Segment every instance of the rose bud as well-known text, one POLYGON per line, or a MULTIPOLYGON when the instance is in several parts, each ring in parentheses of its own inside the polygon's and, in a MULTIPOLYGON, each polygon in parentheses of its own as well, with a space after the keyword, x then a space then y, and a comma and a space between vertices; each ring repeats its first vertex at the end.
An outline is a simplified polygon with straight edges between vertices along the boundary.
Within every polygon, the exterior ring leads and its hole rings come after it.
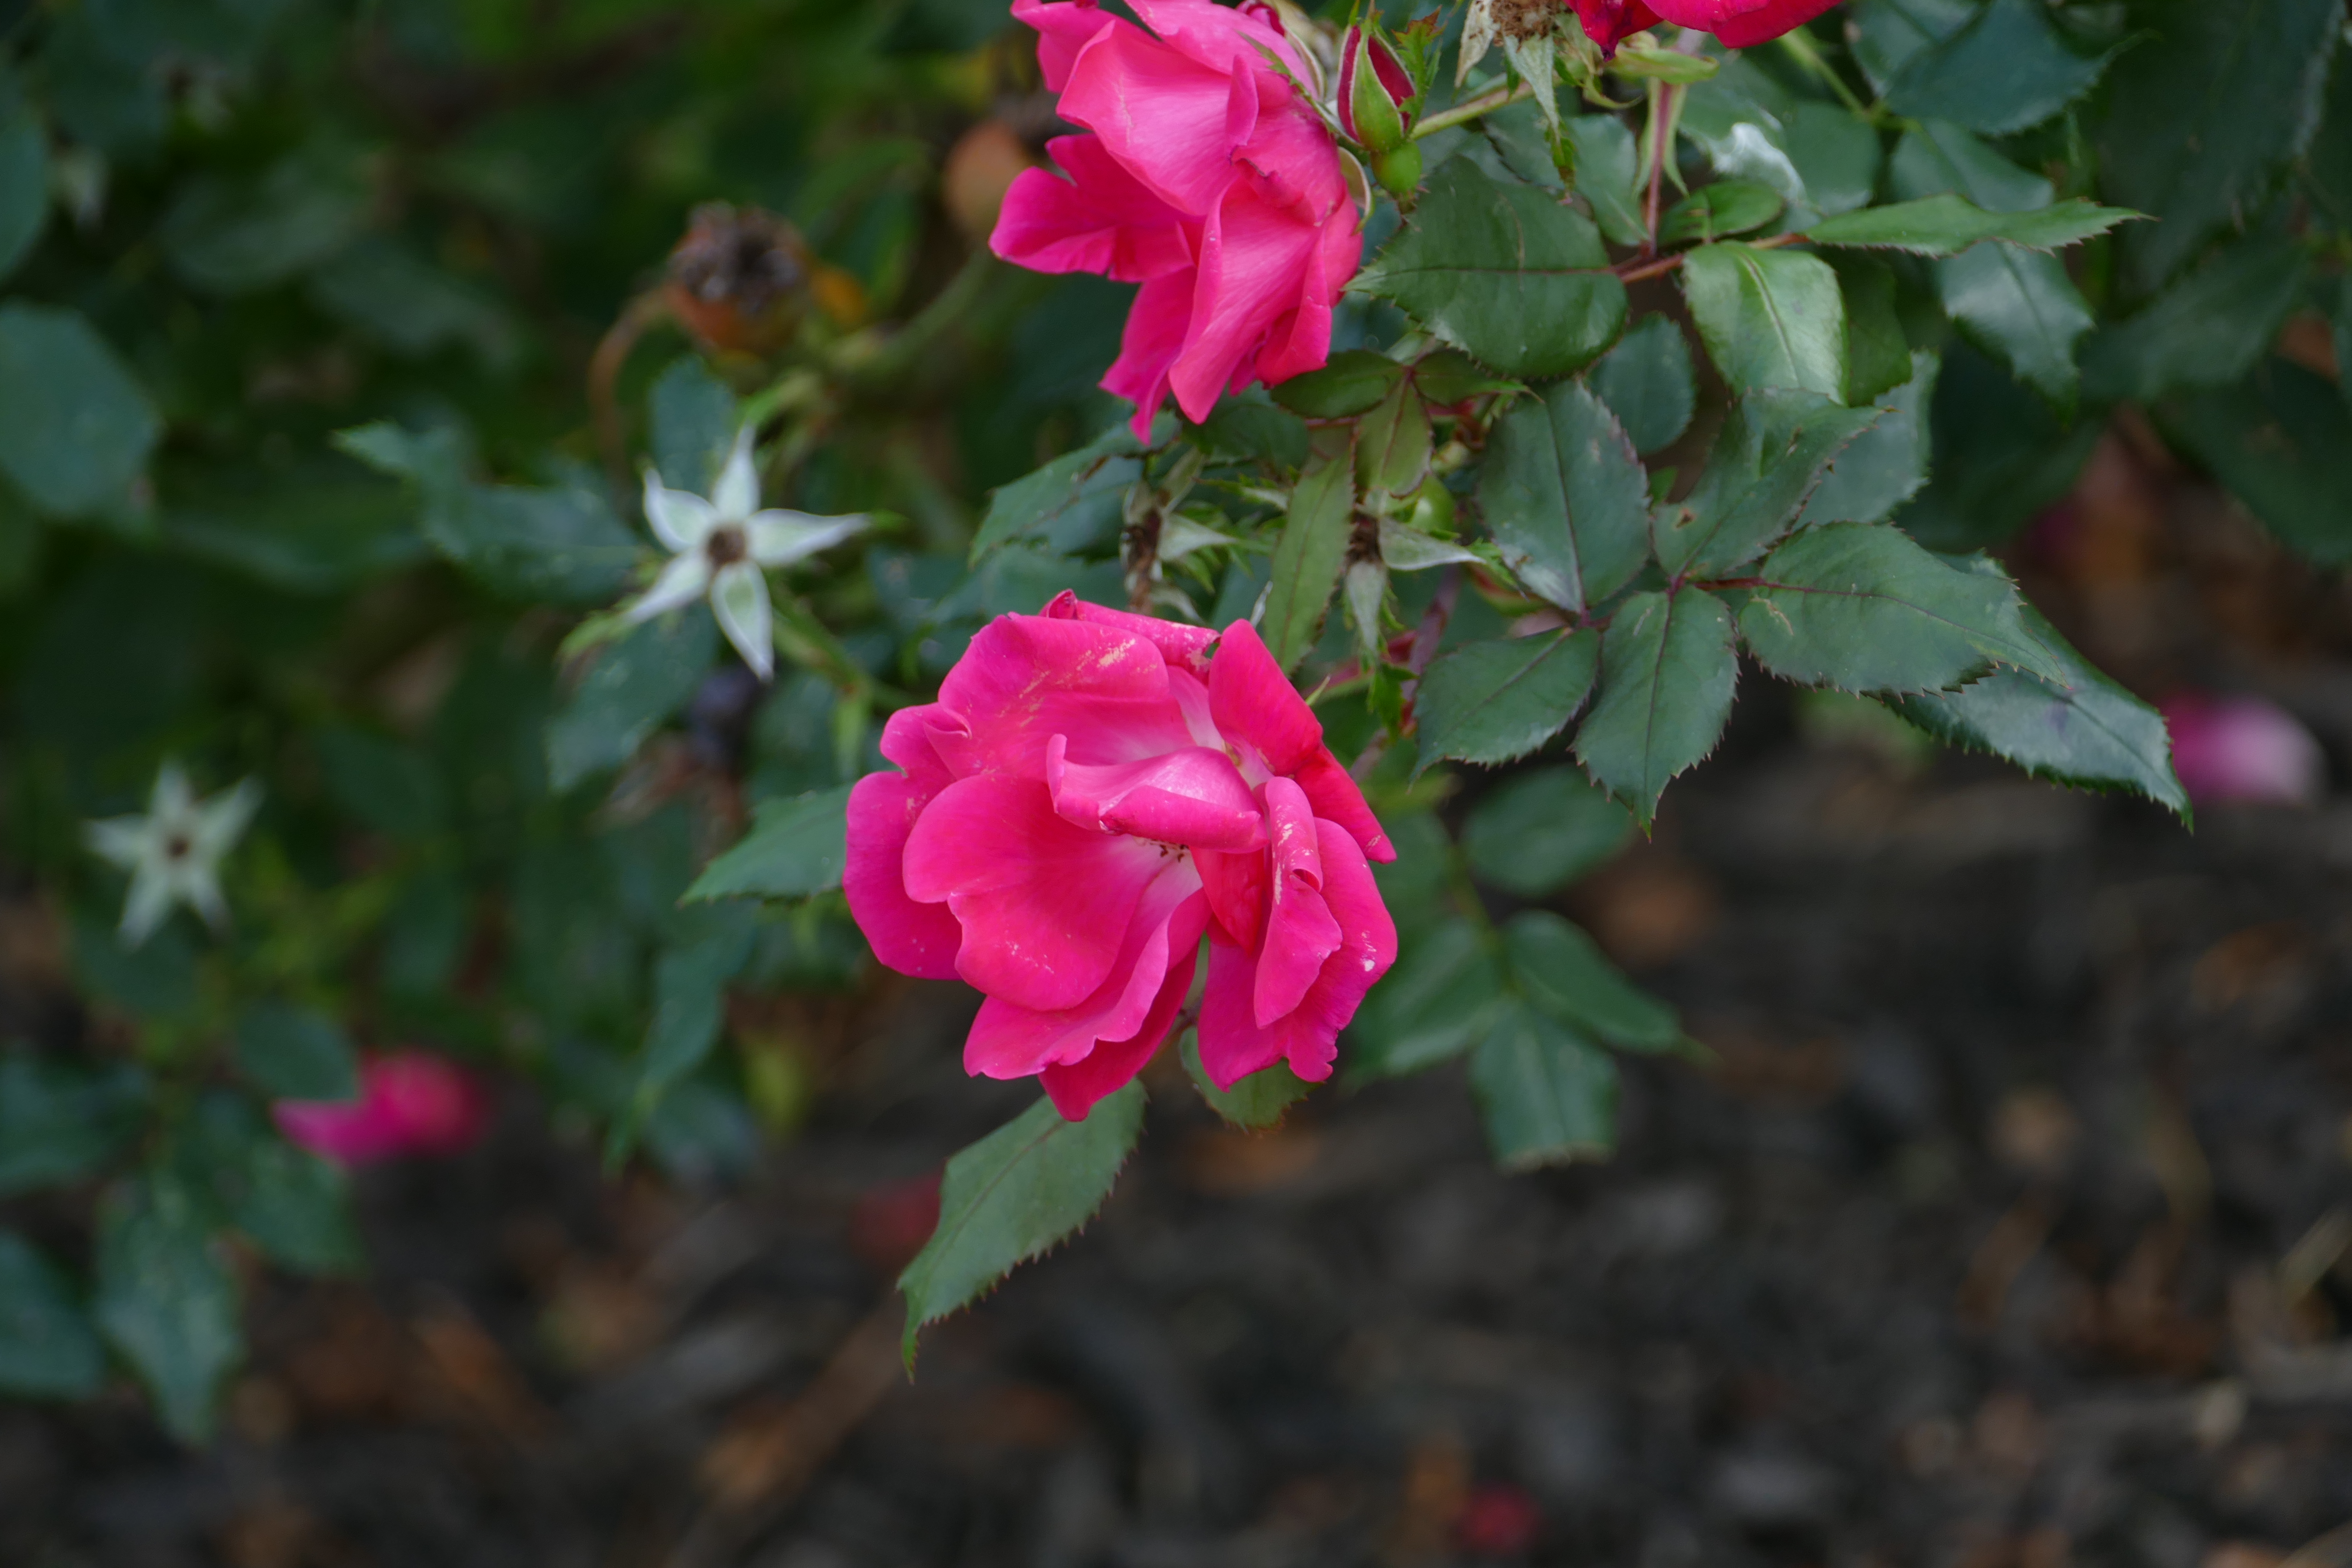
POLYGON ((1412 119, 1407 108, 1417 95, 1412 79, 1388 42, 1372 30, 1357 25, 1348 29, 1342 44, 1337 110, 1344 132, 1375 156, 1404 147, 1412 119))

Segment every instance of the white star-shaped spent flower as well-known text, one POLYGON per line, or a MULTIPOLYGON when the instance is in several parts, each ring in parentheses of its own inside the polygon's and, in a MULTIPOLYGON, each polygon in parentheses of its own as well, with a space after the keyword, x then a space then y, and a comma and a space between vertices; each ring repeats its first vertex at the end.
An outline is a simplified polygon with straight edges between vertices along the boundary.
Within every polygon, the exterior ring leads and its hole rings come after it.
POLYGON ((758 510, 759 488, 752 463, 752 432, 748 426, 740 433, 709 499, 665 487, 656 469, 646 473, 644 507, 647 523, 673 557, 649 589, 625 609, 625 619, 633 624, 685 605, 708 595, 720 628, 755 674, 764 682, 773 674, 771 605, 763 570, 791 564, 849 538, 868 525, 866 516, 820 517, 787 510, 758 510))
POLYGON ((146 815, 89 823, 86 842, 98 856, 131 873, 131 880, 120 931, 131 947, 140 946, 163 922, 175 904, 186 904, 217 930, 226 923, 228 912, 217 880, 221 862, 250 822, 261 800, 261 785, 251 777, 210 800, 198 801, 179 764, 167 761, 157 774, 146 815))

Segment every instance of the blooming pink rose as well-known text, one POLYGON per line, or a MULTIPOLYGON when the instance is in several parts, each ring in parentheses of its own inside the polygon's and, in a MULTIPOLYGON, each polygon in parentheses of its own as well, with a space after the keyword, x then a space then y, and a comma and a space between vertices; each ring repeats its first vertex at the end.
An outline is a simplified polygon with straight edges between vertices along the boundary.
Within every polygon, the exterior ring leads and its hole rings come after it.
POLYGON ((2326 788, 2326 759, 2317 742, 2297 719, 2259 697, 2179 692, 2159 704, 2172 742, 2174 770, 2192 800, 2200 804, 2237 803, 2309 805, 2323 797, 2326 788))
POLYGON ((1349 194, 1337 147, 1323 123, 1261 51, 1271 51, 1303 82, 1311 71, 1266 6, 1235 9, 1200 0, 1128 0, 1150 32, 1099 9, 1094 0, 1014 0, 1013 14, 1040 33, 1039 62, 1063 118, 1091 133, 1054 139, 1047 150, 1061 174, 1031 169, 1012 184, 991 243, 997 256, 1043 272, 1087 271, 1140 285, 1105 388, 1137 404, 1135 429, 1142 437, 1169 393, 1192 420, 1205 419, 1222 393, 1258 381, 1277 382, 1321 366, 1328 357, 1332 305, 1360 263, 1360 215, 1349 194))
POLYGON ((296 1145, 342 1164, 358 1164, 406 1155, 446 1155, 460 1152, 476 1142, 487 1125, 490 1108, 485 1089, 475 1077, 443 1057, 411 1049, 373 1057, 362 1063, 361 1096, 348 1102, 280 1100, 273 1108, 273 1116, 282 1133, 296 1145))
POLYGON ((1039 616, 1003 615, 979 632, 932 703, 893 714, 880 747, 904 772, 868 774, 850 795, 845 889, 854 915, 883 963, 919 978, 961 978, 987 995, 965 1045, 967 1071, 1004 1079, 1035 1074, 1064 1115, 1076 1119, 1133 1078, 1161 1043, 1192 985, 1203 934, 1212 951, 1198 1032, 1203 1069, 1223 1088, 1282 1059, 1310 1082, 1330 1076, 1337 1035, 1396 955, 1396 932, 1367 864, 1395 853, 1356 785, 1323 743, 1320 725, 1247 622, 1213 632, 1086 605, 1065 592, 1039 616))
MULTIPOLYGON (((1656 17, 1687 27, 1710 33, 1729 47, 1745 47, 1762 43, 1791 31, 1832 8, 1835 0, 1647 0, 1656 17)), ((1628 0, 1629 8, 1641 9, 1643 0, 1628 0)), ((1605 9, 1610 0, 1600 0, 1596 10, 1605 9)), ((1581 16, 1587 7, 1581 2, 1576 6, 1581 16)))

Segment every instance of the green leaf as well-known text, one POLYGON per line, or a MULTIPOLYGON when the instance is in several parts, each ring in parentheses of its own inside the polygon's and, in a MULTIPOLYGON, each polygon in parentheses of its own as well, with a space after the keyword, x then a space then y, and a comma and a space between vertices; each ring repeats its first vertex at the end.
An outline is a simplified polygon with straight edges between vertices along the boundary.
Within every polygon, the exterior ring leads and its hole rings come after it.
POLYGON ((87 1399, 100 1391, 105 1374, 104 1352, 70 1280, 38 1251, 14 1232, 0 1230, 0 1394, 21 1398, 87 1399))
POLYGON ((1441 408, 1453 406, 1476 395, 1522 390, 1516 383, 1493 375, 1460 351, 1438 348, 1417 360, 1412 367, 1415 387, 1431 405, 1441 408))
POLYGON ((2140 313, 2105 327, 2084 350, 2084 371, 2090 395, 2104 400, 2154 400, 2178 389, 2222 387, 2245 376, 2276 336, 2281 323, 2301 298, 2310 258, 2303 244, 2283 237, 2257 236, 2233 244, 2203 267, 2176 282, 2140 313))
POLYGON ((467 346, 492 371, 501 374, 513 370, 525 346, 518 322, 489 291, 419 257, 400 242, 365 237, 314 271, 305 290, 314 304, 394 353, 417 360, 451 346, 467 346))
POLYGON ((163 218, 158 236, 164 254, 183 278, 201 290, 224 296, 249 292, 281 282, 328 259, 355 239, 365 222, 372 196, 360 162, 338 149, 312 148, 289 155, 255 178, 205 173, 190 179, 163 218))
POLYGON ((734 394, 709 370, 698 354, 686 354, 672 362, 656 378, 648 395, 650 458, 665 486, 708 497, 734 445, 739 420, 734 394))
POLYGON ((1928 257, 1952 257, 1990 240, 2031 250, 2049 253, 2101 234, 2138 215, 2121 208, 2105 207, 2076 198, 2027 212, 1988 213, 1961 196, 1948 193, 1830 217, 1806 231, 1807 239, 1822 245, 1895 249, 1928 257))
MULTIPOLYGON (((1142 454, 1147 449, 1123 424, 1085 446, 1055 458, 1032 473, 995 490, 974 540, 970 557, 974 565, 996 548, 1013 541, 1042 542, 1053 552, 1066 554, 1098 548, 1116 538, 1127 489, 1143 476, 1142 454)), ((1173 416, 1165 416, 1152 431, 1154 447, 1174 437, 1173 416)))
POLYGON ((2107 111, 2094 132, 2103 192, 2110 200, 2152 214, 2161 221, 2134 227, 2121 237, 2123 273, 2136 292, 2151 292, 2196 255, 2217 231, 2246 224, 2263 212, 2287 164, 2309 147, 2319 122, 2326 80, 2344 18, 2336 0, 2243 0, 2221 5, 2193 0, 2141 0, 2132 19, 2156 35, 2126 53, 2116 68, 2105 94, 2107 111))
POLYGON ((1429 472, 1433 441, 1428 406, 1412 379, 1401 380, 1381 402, 1360 421, 1355 443, 1359 486, 1367 492, 1384 491, 1392 496, 1409 496, 1418 489, 1429 472))
POLYGON ((85 1067, 50 1060, 23 1050, 0 1056, 0 1196, 78 1181, 96 1173, 130 1143, 143 1120, 148 1089, 143 1073, 126 1064, 85 1067))
POLYGON ((2154 413, 2167 437, 2198 460, 2274 533, 2308 560, 2333 566, 2352 561, 2352 419, 2337 386, 2299 364, 2273 356, 2237 386, 2192 394, 2161 404, 2154 413))
POLYGON ((1575 153, 1576 192, 1591 203, 1600 228, 1609 240, 1622 246, 1638 246, 1646 237, 1637 166, 1638 153, 1633 131, 1614 114, 1587 114, 1564 121, 1561 133, 1575 153))
POLYGON ((32 250, 41 236, 48 211, 50 177, 47 137, 40 120, 14 73, 0 68, 0 280, 5 280, 32 250))
POLYGON ((1699 332, 1717 367, 1738 393, 1770 387, 1808 390, 1833 399, 1842 395, 1844 383, 1843 310, 1835 272, 1820 258, 1785 249, 1762 250, 1736 241, 1690 251, 1682 269, 1683 289, 1699 332))
POLYGON ((1470 869, 1481 881, 1524 899, 1545 898, 1611 860, 1633 837, 1633 826, 1624 808, 1589 783, 1572 766, 1534 768, 1504 780, 1478 799, 1465 821, 1462 846, 1470 869))
POLYGON ((1203 1100, 1225 1122, 1239 1128, 1256 1130, 1278 1125, 1290 1106, 1306 1097, 1313 1087, 1298 1078, 1285 1059, 1242 1079, 1229 1090, 1219 1089, 1207 1076, 1200 1059, 1197 1031, 1186 1031, 1180 1053, 1186 1071, 1203 1100))
POLYGON ((654 968, 654 1014, 647 1029, 632 1120, 640 1122, 664 1094, 699 1068, 719 1038, 724 1022, 726 987, 750 959, 756 931, 751 919, 731 910, 689 929, 679 941, 660 954, 654 968))
POLYGON ((1247 461, 1264 464, 1286 474, 1303 467, 1311 453, 1307 428, 1299 417, 1266 400, 1262 391, 1246 396, 1221 398, 1207 420, 1192 433, 1192 441, 1213 461, 1247 461))
POLYGON ((1625 319, 1626 299, 1623 284, 1606 271, 1607 257, 1592 224, 1533 186, 1500 184, 1459 156, 1438 168, 1408 226, 1355 279, 1352 289, 1391 300, 1414 320, 1493 369, 1516 377, 1545 378, 1570 374, 1597 357, 1613 340, 1625 319))
POLYGON ((1696 406, 1696 386, 1689 351, 1680 328, 1670 316, 1654 312, 1642 318, 1587 374, 1586 382, 1619 418, 1638 453, 1649 456, 1673 444, 1688 426, 1696 406))
POLYGON ((1270 386, 1269 393, 1279 406, 1306 417, 1320 419, 1348 418, 1370 412, 1404 380, 1410 366, 1370 349, 1351 349, 1334 353, 1324 366, 1270 386))
POLYGON ((1609 1054, 1569 1027, 1514 999, 1504 1005, 1472 1054, 1470 1076, 1484 1115, 1489 1144, 1496 1160, 1507 1169, 1519 1170, 1606 1155, 1614 1145, 1619 1071, 1609 1054))
POLYGON ((429 837, 445 829, 448 818, 446 791, 429 759, 416 749, 351 725, 334 725, 318 731, 312 738, 325 784, 336 807, 366 826, 396 840, 414 841, 429 837))
POLYGON ((717 625, 707 606, 698 604, 638 625, 619 640, 602 648, 565 706, 548 721, 545 742, 551 787, 566 792, 589 776, 617 767, 632 757, 646 739, 691 699, 709 671, 717 648, 717 625))
POLYGON ((1715 79, 1689 89, 1680 121, 1680 133, 1701 147, 1718 177, 1752 180, 1776 190, 1787 205, 1787 226, 1800 229, 1822 216, 1866 205, 1874 191, 1880 157, 1877 134, 1868 123, 1837 104, 1801 99, 1744 54, 1733 54, 1715 79))
POLYGON ((1906 204, 1941 194, 1955 193, 1990 214, 2028 213, 2051 206, 2056 195, 2048 179, 2021 168, 1975 134, 1948 121, 1929 120, 1905 132, 1889 163, 1890 183, 1899 199, 1906 204))
POLYGON ((212 1237, 195 1196, 167 1173, 152 1172, 112 1194, 100 1209, 98 1227, 95 1316, 104 1336, 149 1387, 165 1427, 185 1443, 202 1443, 211 1435, 218 1387, 244 1353, 237 1284, 212 1237))
POLYGON ((1886 107, 1908 118, 1944 118, 1980 132, 2001 134, 2020 131, 2045 121, 2091 89, 2115 57, 2115 49, 2095 55, 2083 55, 2061 33, 2041 0, 1992 0, 1955 32, 1913 51, 1885 86, 1886 107))
POLYGON ((741 841, 711 860, 685 894, 688 902, 738 897, 801 898, 840 887, 845 860, 845 814, 851 785, 836 789, 759 803, 753 826, 741 841))
POLYGON ((12 300, 0 306, 0 468, 37 511, 58 517, 87 516, 121 500, 142 473, 161 433, 161 421, 143 389, 89 324, 78 311, 12 300))
POLYGON ((1811 393, 1769 388, 1743 397, 1721 427, 1698 484, 1681 503, 1659 508, 1653 515, 1654 550, 1669 574, 1717 576, 1754 558, 1796 521, 1825 479, 1832 460, 1882 416, 1878 408, 1846 409, 1811 393))
POLYGON ((1758 584, 1746 588, 1738 612, 1739 629, 1750 650, 1765 667, 1790 680, 1854 691, 1922 691, 1953 688, 1996 663, 2061 679, 2063 666, 2024 629, 2015 586, 2002 577, 1955 570, 1890 526, 1836 524, 1804 531, 1779 547, 1757 568, 1758 584))
POLYGON ((1731 612, 1722 600, 1705 591, 1686 589, 1671 596, 1658 592, 1638 593, 1618 605, 1602 644, 1599 696, 1575 738, 1575 753, 1595 778, 1631 810, 1645 832, 1653 820, 1656 802, 1669 780, 1701 761, 1716 745, 1728 715, 1737 673, 1731 612))
POLYGON ((1506 954, 1515 984, 1537 1010, 1580 1032, 1632 1052, 1663 1052, 1680 1047, 1685 1038, 1675 1010, 1637 987, 1605 956, 1586 931, 1549 910, 1526 910, 1513 917, 1503 931, 1506 954))
POLYGON ((144 1019, 184 1019, 199 1004, 197 955, 191 934, 192 921, 171 920, 136 948, 124 947, 116 925, 80 914, 73 923, 73 963, 76 982, 88 994, 144 1019))
POLYGON ((1912 374, 1911 353, 1896 306, 1895 282, 1889 266, 1874 258, 1840 255, 1831 259, 1838 277, 1845 308, 1846 381, 1842 401, 1851 407, 1865 405, 1908 380, 1912 374))
POLYGON ((1022 1263, 1037 1257, 1084 1226, 1102 1205, 1139 1134, 1145 1094, 1140 1082, 1132 1082, 1097 1103, 1083 1121, 1066 1121, 1048 1100, 1041 1100, 1024 1113, 948 1161, 942 1184, 940 1221, 932 1237, 898 1279, 908 1308, 903 1349, 910 1364, 920 1329, 970 1303, 1022 1263))
POLYGON ((1415 700, 1421 766, 1448 758, 1478 763, 1504 763, 1533 752, 1566 726, 1591 690, 1598 660, 1599 637, 1589 629, 1466 644, 1435 660, 1423 676, 1415 700))
POLYGON ((250 1005, 237 1019, 236 1037, 237 1066, 246 1078, 270 1098, 310 1101, 349 1101, 357 1098, 361 1088, 354 1048, 347 1034, 333 1019, 313 1011, 277 1001, 250 1005))
POLYGON ((1293 668, 1313 647, 1345 560, 1352 531, 1354 463, 1346 452, 1313 460, 1301 475, 1290 497, 1286 522, 1274 555, 1272 579, 1260 625, 1270 650, 1285 671, 1293 668))
POLYGON ((1902 526, 1932 549, 1963 552, 2003 540, 2071 488, 2103 428, 2102 421, 2084 418, 2063 426, 2042 398, 2017 396, 2004 371, 1961 342, 1948 345, 1934 400, 1931 480, 1902 512, 1902 526))
POLYGON ((1940 364, 1937 354, 1922 349, 1907 355, 1908 380, 1879 395, 1872 405, 1880 411, 1880 418, 1838 454, 1827 477, 1806 503, 1796 526, 1802 528, 1837 521, 1874 522, 1885 521, 1927 484, 1932 451, 1930 416, 1940 364))
POLYGON ((1780 194, 1768 185, 1736 179, 1713 182, 1676 204, 1662 218, 1660 242, 1668 247, 1715 241, 1759 229, 1780 216, 1785 205, 1780 194))
POLYGON ((1556 384, 1538 400, 1524 400, 1493 428, 1477 490, 1481 510, 1510 570, 1533 592, 1568 610, 1583 611, 1614 594, 1640 570, 1647 556, 1648 490, 1646 474, 1615 415, 1580 381, 1556 384))
POLYGON ((1352 1079, 1396 1076, 1421 1070, 1460 1054, 1477 1037, 1503 997, 1503 972, 1494 942, 1484 932, 1457 917, 1402 945, 1397 964, 1368 995, 1348 1036, 1348 1068, 1352 1079))
POLYGON ((351 1211, 348 1180, 338 1167, 284 1141, 248 1098, 224 1090, 206 1091, 173 1131, 168 1167, 171 1177, 206 1201, 207 1224, 225 1224, 253 1240, 270 1259, 288 1268, 310 1275, 347 1275, 358 1272, 365 1260, 351 1211))
POLYGON ((2084 789, 2132 791, 2168 807, 2187 822, 2191 805, 2171 765, 2169 736, 2161 715, 2085 660, 2030 605, 2023 608, 2023 626, 2053 657, 2060 671, 2056 682, 2019 670, 2000 670, 1954 691, 1906 696, 1891 704, 1903 717, 1949 744, 2000 755, 2032 774, 2084 789))
POLYGON ((1381 898, 1398 924, 1402 946, 1410 950, 1424 933, 1449 920, 1454 912, 1449 893, 1453 877, 1453 845, 1451 837, 1432 811, 1418 808, 1401 816, 1384 815, 1382 819, 1397 855, 1395 861, 1371 867, 1381 898))
POLYGON ((1980 12, 1969 0, 1852 0, 1845 12, 1853 54, 1875 90, 1882 94, 1899 70, 1915 55, 1955 33, 1980 12))

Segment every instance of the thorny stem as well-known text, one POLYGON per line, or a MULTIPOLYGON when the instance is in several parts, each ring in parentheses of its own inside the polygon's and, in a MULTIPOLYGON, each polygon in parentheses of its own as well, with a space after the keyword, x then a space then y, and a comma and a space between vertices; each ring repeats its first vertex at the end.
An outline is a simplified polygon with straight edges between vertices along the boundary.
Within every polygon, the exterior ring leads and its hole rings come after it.
POLYGON ((1425 118, 1415 125, 1411 133, 1412 140, 1418 140, 1473 120, 1533 96, 1534 86, 1523 80, 1515 86, 1497 87, 1465 102, 1425 118))
POLYGON ((1682 86, 1654 81, 1649 84, 1649 135, 1651 156, 1644 207, 1645 237, 1640 253, 1645 257, 1656 254, 1663 179, 1681 106, 1682 86))

